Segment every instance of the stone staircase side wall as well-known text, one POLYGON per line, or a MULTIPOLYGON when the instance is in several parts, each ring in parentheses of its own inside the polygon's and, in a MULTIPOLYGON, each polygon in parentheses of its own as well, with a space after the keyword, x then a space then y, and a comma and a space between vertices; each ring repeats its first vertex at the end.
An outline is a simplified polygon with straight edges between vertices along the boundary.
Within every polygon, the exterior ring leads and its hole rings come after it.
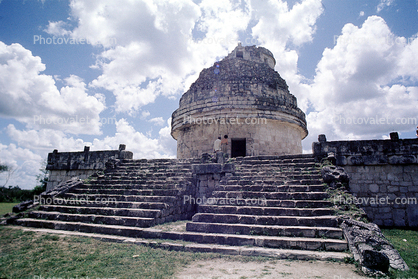
POLYGON ((222 178, 232 176, 235 172, 235 165, 230 163, 225 164, 214 163, 210 164, 200 164, 192 165, 192 169, 193 175, 195 181, 196 189, 195 196, 184 196, 183 201, 186 203, 195 204, 196 206, 207 203, 209 198, 212 196, 212 192, 219 186, 222 178))
POLYGON ((174 210, 173 214, 160 221, 159 223, 172 222, 172 221, 185 220, 191 219, 193 215, 197 212, 197 207, 196 203, 190 202, 190 198, 196 197, 196 181, 193 177, 192 181, 185 181, 181 182, 181 187, 177 200, 173 206, 174 210))
POLYGON ((327 142, 325 136, 320 136, 321 141, 313 143, 313 152, 317 163, 326 158, 336 163, 334 164, 344 167, 349 176, 349 190, 356 198, 352 200, 342 201, 348 203, 355 203, 364 209, 370 220, 380 226, 395 227, 418 227, 418 139, 402 139, 380 140, 350 141, 335 141, 327 142))

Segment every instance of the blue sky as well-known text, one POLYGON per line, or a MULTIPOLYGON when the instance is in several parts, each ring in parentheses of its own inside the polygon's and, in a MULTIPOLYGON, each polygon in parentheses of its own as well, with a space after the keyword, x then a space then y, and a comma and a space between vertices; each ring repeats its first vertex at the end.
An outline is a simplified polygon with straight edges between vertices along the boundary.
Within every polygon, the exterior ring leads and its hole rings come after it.
MULTIPOLYGON (((14 171, 6 183, 28 189, 35 186, 41 164, 54 149, 61 151, 81 151, 86 144, 93 150, 115 149, 123 142, 136 158, 176 157, 176 143, 170 134, 170 115, 178 106, 179 98, 197 78, 200 71, 226 56, 240 41, 244 45, 261 45, 273 52, 277 62, 276 69, 287 82, 291 93, 297 97, 299 106, 307 115, 309 135, 303 142, 304 153, 310 152, 312 142, 322 133, 327 135, 328 140, 383 139, 392 131, 398 131, 401 138, 414 138, 418 115, 418 70, 418 4, 416 0, 221 0, 173 0, 169 1, 121 0, 1 0, 0 8, 0 162, 8 164, 14 171)), ((0 185, 5 185, 7 173, 0 175, 0 185)))

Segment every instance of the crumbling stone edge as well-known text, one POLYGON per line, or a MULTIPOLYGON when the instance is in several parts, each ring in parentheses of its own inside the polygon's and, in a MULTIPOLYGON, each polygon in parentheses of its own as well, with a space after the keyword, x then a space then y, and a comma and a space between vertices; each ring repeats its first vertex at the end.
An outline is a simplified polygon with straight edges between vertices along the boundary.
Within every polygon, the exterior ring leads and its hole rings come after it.
MULTIPOLYGON (((350 251, 353 255, 355 261, 360 265, 362 272, 370 276, 385 276, 389 272, 389 267, 398 270, 405 271, 409 270, 409 268, 398 252, 389 241, 385 237, 378 226, 373 223, 366 223, 359 220, 354 220, 352 215, 343 214, 338 217, 339 224, 348 243, 350 251)), ((348 187, 349 177, 344 168, 335 166, 335 162, 332 155, 325 158, 326 164, 321 166, 321 174, 324 181, 331 190, 339 189, 347 194, 352 195, 343 190, 348 187)), ((344 208, 340 208, 339 212, 344 212, 344 208)))
POLYGON ((389 267, 398 270, 405 271, 409 270, 407 265, 398 252, 389 241, 384 236, 380 229, 376 224, 372 223, 367 224, 363 222, 354 220, 347 216, 341 216, 339 219, 340 226, 343 230, 344 235, 349 245, 350 250, 354 256, 354 260, 359 263, 361 269, 365 274, 373 276, 380 275, 384 275, 389 271, 389 267))

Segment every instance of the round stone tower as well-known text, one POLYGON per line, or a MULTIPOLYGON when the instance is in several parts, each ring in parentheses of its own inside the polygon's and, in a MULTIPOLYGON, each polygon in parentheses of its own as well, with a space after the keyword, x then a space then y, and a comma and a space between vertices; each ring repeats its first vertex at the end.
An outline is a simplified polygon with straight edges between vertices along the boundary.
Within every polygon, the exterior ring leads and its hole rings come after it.
POLYGON ((171 134, 177 141, 177 158, 184 158, 200 157, 202 153, 212 153, 214 140, 228 134, 228 152, 232 157, 243 156, 272 155, 301 154, 302 150, 301 142, 308 134, 305 115, 297 106, 297 100, 289 91, 286 83, 274 69, 276 62, 271 52, 264 47, 248 46, 243 47, 240 43, 227 57, 201 72, 199 77, 183 95, 180 100, 179 107, 172 115, 172 129, 171 134))

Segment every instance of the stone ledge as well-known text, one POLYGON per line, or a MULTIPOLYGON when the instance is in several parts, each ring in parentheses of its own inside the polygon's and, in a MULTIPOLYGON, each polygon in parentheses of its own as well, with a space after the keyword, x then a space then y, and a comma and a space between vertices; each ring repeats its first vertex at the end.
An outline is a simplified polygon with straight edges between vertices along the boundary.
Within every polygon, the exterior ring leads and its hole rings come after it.
POLYGON ((326 141, 325 135, 320 135, 320 142, 314 142, 312 148, 316 162, 318 162, 332 153, 336 160, 336 164, 341 166, 350 165, 356 166, 369 165, 383 165, 387 164, 396 165, 401 165, 418 164, 418 139, 379 140, 338 141, 326 141))
POLYGON ((54 150, 53 152, 48 154, 47 166, 46 169, 51 171, 56 170, 101 170, 105 169, 106 162, 113 158, 114 159, 133 159, 133 153, 125 150, 126 146, 121 144, 118 150, 90 151, 90 148, 86 146, 83 151, 79 152, 58 152, 58 150, 54 150))

